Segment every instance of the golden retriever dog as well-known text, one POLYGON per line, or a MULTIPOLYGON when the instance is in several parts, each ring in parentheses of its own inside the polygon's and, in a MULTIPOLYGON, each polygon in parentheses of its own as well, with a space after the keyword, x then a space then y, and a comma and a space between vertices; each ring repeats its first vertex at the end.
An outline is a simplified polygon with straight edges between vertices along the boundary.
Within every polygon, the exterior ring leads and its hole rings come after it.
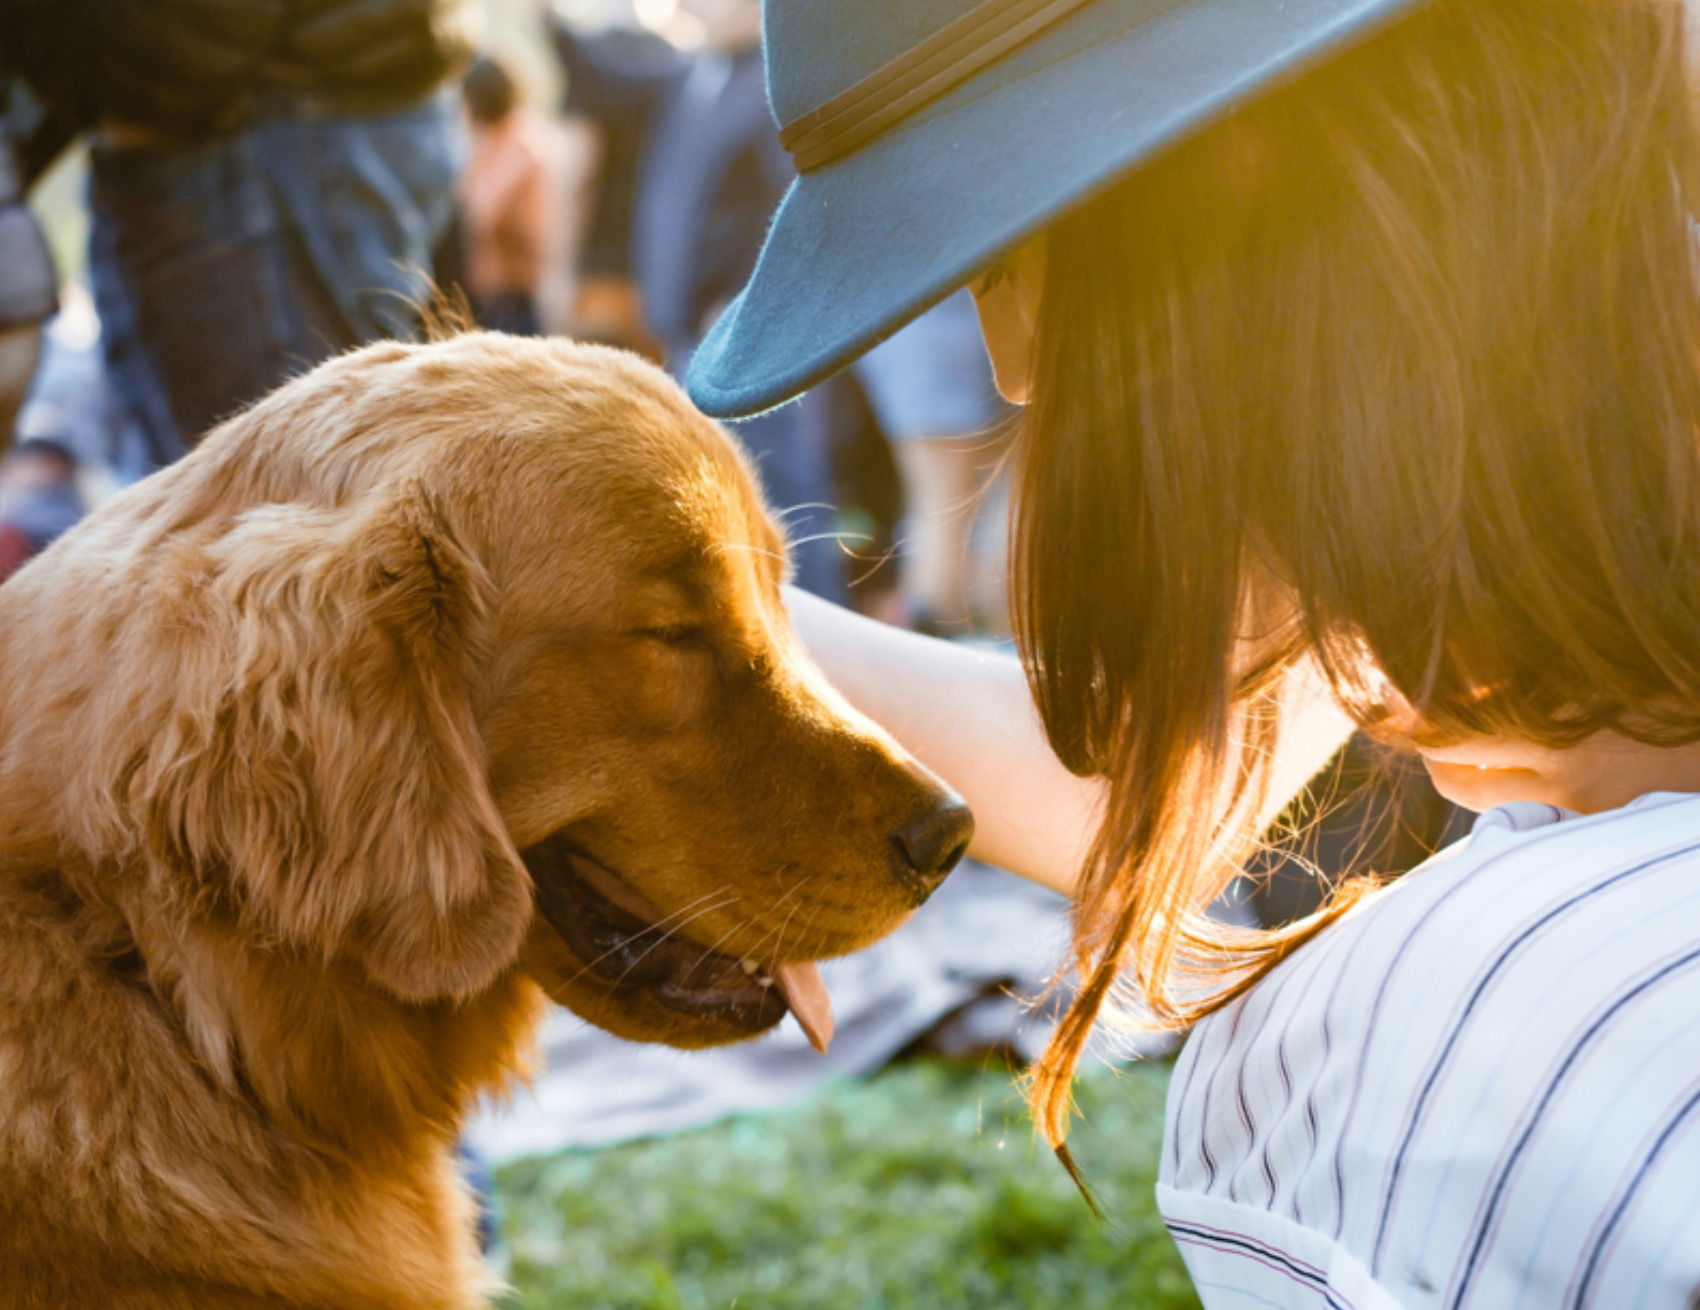
POLYGON ((0 1306, 81 1309, 471 1307, 487 1293, 452 1148, 473 1098, 525 1072, 545 993, 615 1034, 690 1048, 747 1039, 794 1010, 818 1045, 830 1037, 831 1013, 813 961, 862 948, 906 918, 965 848, 971 823, 963 804, 836 696, 802 654, 780 606, 785 549, 737 449, 656 370, 625 354, 571 344, 470 335, 428 346, 376 345, 325 365, 222 426, 182 463, 121 494, 0 590, 0 1306))

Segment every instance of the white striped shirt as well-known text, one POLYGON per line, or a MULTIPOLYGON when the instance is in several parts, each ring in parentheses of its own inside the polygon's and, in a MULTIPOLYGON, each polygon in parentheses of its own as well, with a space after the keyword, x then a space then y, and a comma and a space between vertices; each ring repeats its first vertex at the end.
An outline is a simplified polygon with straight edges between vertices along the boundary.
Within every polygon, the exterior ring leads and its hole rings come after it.
POLYGON ((1457 1310, 1687 1310, 1700 1304, 1700 796, 1657 794, 1589 818, 1519 802, 1482 815, 1471 836, 1368 900, 1237 1002, 1197 1026, 1173 1074, 1158 1202, 1209 1310, 1388 1310, 1393 1307, 1457 1310))

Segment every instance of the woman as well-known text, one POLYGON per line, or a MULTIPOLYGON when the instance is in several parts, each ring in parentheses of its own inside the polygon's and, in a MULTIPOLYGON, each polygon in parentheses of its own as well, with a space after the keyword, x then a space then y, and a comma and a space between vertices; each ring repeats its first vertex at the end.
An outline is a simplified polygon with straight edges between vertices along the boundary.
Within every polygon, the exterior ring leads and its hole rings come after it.
POLYGON ((1676 4, 1647 0, 1100 0, 861 7, 777 2, 768 16, 773 104, 805 175, 777 217, 761 267, 700 354, 692 393, 716 413, 772 403, 869 344, 951 282, 972 277, 1001 387, 1028 406, 1017 458, 1014 611, 1047 756, 1011 672, 798 603, 799 625, 833 679, 963 792, 978 811, 984 856, 1074 891, 1081 991, 1033 1080, 1038 1124, 1054 1144, 1066 1133, 1069 1080, 1092 1022, 1124 989, 1145 1023, 1196 1027, 1172 1084, 1160 1204, 1210 1306, 1690 1305, 1700 1282, 1700 930, 1700 463, 1700 323, 1691 214, 1700 181, 1676 4), (1351 722, 1420 754, 1443 794, 1487 815, 1470 840, 1390 890, 1355 883, 1319 916, 1275 933, 1230 935, 1196 913, 1238 868, 1264 824, 1351 722), (878 263, 855 257, 870 228, 881 233, 878 263))

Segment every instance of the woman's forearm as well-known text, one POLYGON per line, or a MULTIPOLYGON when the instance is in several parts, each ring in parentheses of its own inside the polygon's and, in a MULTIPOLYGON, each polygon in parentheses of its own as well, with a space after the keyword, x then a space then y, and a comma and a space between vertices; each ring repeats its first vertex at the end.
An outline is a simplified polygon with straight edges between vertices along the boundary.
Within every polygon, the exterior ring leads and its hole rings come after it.
MULTIPOLYGON (((1018 661, 1013 657, 939 641, 877 623, 793 588, 786 593, 791 617, 810 654, 839 692, 962 795, 977 816, 973 856, 1068 894, 1072 892, 1098 824, 1105 784, 1068 773, 1048 745, 1018 661)), ((1339 748, 1352 726, 1309 666, 1289 681, 1282 700, 1283 733, 1261 819, 1267 827, 1339 748)))
POLYGON ((1071 892, 1096 827, 1103 784, 1071 775, 1051 751, 1038 721, 1020 664, 1014 657, 935 640, 875 622, 791 588, 786 598, 794 624, 813 658, 846 699, 896 737, 901 744, 960 793, 976 813, 973 856, 1066 893, 1071 892))

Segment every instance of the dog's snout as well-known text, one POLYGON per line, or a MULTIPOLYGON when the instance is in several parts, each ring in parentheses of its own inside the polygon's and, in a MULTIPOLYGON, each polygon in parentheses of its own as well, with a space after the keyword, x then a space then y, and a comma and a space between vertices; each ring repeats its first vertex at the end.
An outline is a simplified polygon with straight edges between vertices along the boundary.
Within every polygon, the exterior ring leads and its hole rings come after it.
POLYGON ((947 795, 924 816, 901 827, 892 835, 900 870, 925 895, 930 894, 958 863, 966 852, 974 830, 972 811, 958 796, 947 795))

